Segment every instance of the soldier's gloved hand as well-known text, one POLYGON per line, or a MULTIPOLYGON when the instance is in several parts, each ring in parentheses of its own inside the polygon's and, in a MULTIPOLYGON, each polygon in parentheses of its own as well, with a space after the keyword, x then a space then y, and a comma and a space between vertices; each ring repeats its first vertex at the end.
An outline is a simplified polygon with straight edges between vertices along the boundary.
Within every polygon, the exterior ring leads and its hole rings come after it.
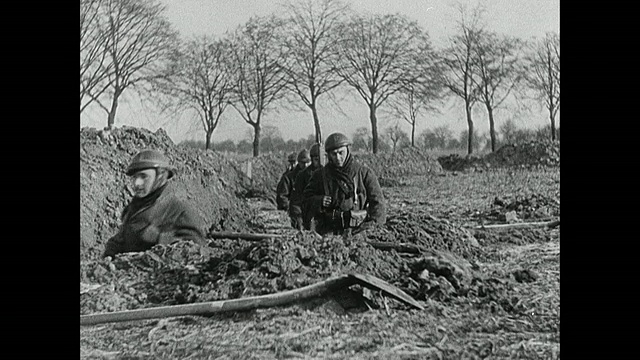
POLYGON ((330 206, 332 201, 332 197, 330 196, 323 196, 322 201, 322 206, 324 207, 328 207, 330 206))

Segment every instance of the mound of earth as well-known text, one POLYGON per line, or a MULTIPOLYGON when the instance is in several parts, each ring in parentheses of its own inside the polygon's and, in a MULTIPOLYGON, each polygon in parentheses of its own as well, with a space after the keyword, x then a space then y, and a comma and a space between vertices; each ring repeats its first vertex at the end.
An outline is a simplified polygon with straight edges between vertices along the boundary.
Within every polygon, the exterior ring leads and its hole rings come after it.
POLYGON ((532 141, 521 144, 508 144, 501 147, 494 152, 483 156, 478 156, 472 155, 462 156, 455 154, 439 157, 438 160, 443 169, 451 171, 460 171, 468 169, 480 170, 478 169, 521 167, 527 168, 542 167, 560 167, 560 147, 559 142, 545 141, 532 141))
POLYGON ((471 257, 478 252, 478 243, 473 234, 466 229, 445 219, 438 218, 423 210, 413 210, 409 211, 402 210, 388 215, 387 221, 384 226, 380 231, 366 235, 375 241, 402 243, 417 245, 425 249, 450 252, 459 256, 467 258, 471 257))
POLYGON ((443 172, 443 168, 437 159, 414 147, 407 147, 394 151, 396 152, 374 154, 366 153, 355 154, 354 156, 357 160, 371 168, 379 178, 381 185, 386 186, 394 186, 399 185, 398 179, 417 175, 426 175, 439 174, 443 172))
MULTIPOLYGON (((81 284, 92 284, 90 289, 81 294, 81 314, 158 306, 229 299, 277 292, 302 287, 335 275, 353 271, 376 276, 391 281, 397 279, 403 267, 403 261, 397 253, 380 251, 363 243, 349 242, 338 236, 317 237, 308 233, 253 243, 239 241, 230 247, 222 243, 225 249, 212 256, 204 256, 198 247, 188 242, 181 242, 170 245, 157 245, 145 252, 120 254, 111 261, 100 259, 85 262, 81 267, 81 284)), ((218 244, 216 239, 212 245, 215 249, 218 244)))
POLYGON ((240 165, 246 175, 250 175, 250 183, 244 196, 265 199, 275 204, 276 188, 281 177, 285 171, 286 157, 287 154, 264 154, 244 160, 240 165))
POLYGON ((80 132, 80 240, 81 258, 97 256, 102 250, 107 239, 115 233, 119 225, 121 211, 131 198, 127 185, 125 170, 132 157, 141 150, 149 148, 163 151, 177 169, 177 175, 173 180, 173 190, 179 197, 187 200, 195 207, 205 221, 206 231, 231 231, 245 229, 247 220, 252 214, 243 199, 239 197, 250 186, 250 182, 236 164, 230 162, 217 153, 184 147, 176 146, 162 129, 153 133, 145 129, 130 127, 123 127, 107 131, 98 131, 92 128, 82 128, 80 132))
POLYGON ((508 196, 501 196, 495 197, 489 209, 485 211, 472 213, 469 217, 479 220, 485 224, 494 223, 502 223, 509 222, 507 218, 509 213, 513 214, 517 219, 525 221, 538 221, 542 219, 556 218, 560 216, 560 201, 544 194, 532 193, 527 194, 520 194, 508 196))

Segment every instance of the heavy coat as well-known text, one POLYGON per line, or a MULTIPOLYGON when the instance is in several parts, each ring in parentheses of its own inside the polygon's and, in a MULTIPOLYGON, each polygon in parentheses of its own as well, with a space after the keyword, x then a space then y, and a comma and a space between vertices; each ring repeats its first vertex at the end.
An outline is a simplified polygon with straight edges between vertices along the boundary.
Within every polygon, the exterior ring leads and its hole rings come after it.
POLYGON ((322 234, 331 232, 339 233, 345 230, 334 221, 328 221, 326 215, 335 212, 347 212, 351 210, 366 210, 367 214, 365 221, 367 225, 386 223, 386 206, 384 197, 376 175, 368 166, 359 163, 352 157, 348 177, 353 180, 353 185, 355 196, 347 199, 339 194, 339 188, 345 184, 339 184, 339 180, 331 176, 328 168, 333 165, 329 164, 321 170, 314 172, 308 184, 303 191, 304 205, 305 210, 318 221, 316 231, 322 234), (326 194, 333 198, 331 205, 327 208, 322 208, 322 199, 326 194), (325 179, 329 191, 325 193, 325 179))
POLYGON ((290 204, 290 200, 294 185, 295 178, 302 169, 297 165, 293 170, 287 171, 283 174, 277 186, 276 193, 276 201, 278 210, 283 210, 288 211, 290 204))
POLYGON ((112 256, 119 253, 128 252, 138 252, 147 250, 157 244, 169 244, 181 240, 190 240, 203 246, 207 246, 203 233, 203 223, 195 211, 186 203, 175 197, 166 187, 157 190, 161 191, 156 200, 138 207, 134 200, 126 206, 121 214, 122 223, 118 232, 107 241, 103 256, 112 256))
POLYGON ((312 177, 313 172, 324 167, 321 165, 315 166, 311 164, 297 175, 295 179, 293 193, 292 191, 289 214, 292 219, 301 217, 303 227, 308 230, 310 227, 310 221, 313 214, 309 214, 309 213, 304 206, 304 199, 303 192, 312 177))

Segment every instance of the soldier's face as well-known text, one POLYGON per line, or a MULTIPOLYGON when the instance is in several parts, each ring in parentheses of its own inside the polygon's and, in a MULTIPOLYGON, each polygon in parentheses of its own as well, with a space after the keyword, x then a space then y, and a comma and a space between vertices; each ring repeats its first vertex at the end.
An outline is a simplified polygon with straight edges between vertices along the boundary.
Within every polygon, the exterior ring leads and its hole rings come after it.
POLYGON ((329 161, 335 166, 337 167, 341 167, 343 166, 345 161, 348 154, 348 149, 347 145, 342 147, 338 148, 332 150, 328 152, 329 161))
POLYGON ((155 169, 145 169, 137 172, 133 174, 130 178, 132 189, 134 193, 134 197, 138 198, 142 198, 148 195, 154 189, 154 185, 156 181, 157 174, 155 169))
POLYGON ((304 169, 310 165, 312 163, 309 161, 305 161, 301 162, 298 162, 298 166, 302 167, 300 168, 303 169, 304 169))
POLYGON ((318 167, 320 164, 320 157, 319 155, 317 156, 311 156, 311 163, 312 163, 314 167, 318 167))

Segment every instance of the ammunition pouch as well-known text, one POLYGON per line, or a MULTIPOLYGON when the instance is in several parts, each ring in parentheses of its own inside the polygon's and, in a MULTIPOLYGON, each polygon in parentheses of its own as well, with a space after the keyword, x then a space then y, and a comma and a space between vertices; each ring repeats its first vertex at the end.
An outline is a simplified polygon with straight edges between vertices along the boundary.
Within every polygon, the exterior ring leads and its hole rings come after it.
POLYGON ((356 210, 344 211, 332 210, 332 211, 323 213, 323 222, 326 224, 331 224, 331 227, 342 229, 355 228, 359 226, 366 220, 367 216, 367 210, 356 210))

